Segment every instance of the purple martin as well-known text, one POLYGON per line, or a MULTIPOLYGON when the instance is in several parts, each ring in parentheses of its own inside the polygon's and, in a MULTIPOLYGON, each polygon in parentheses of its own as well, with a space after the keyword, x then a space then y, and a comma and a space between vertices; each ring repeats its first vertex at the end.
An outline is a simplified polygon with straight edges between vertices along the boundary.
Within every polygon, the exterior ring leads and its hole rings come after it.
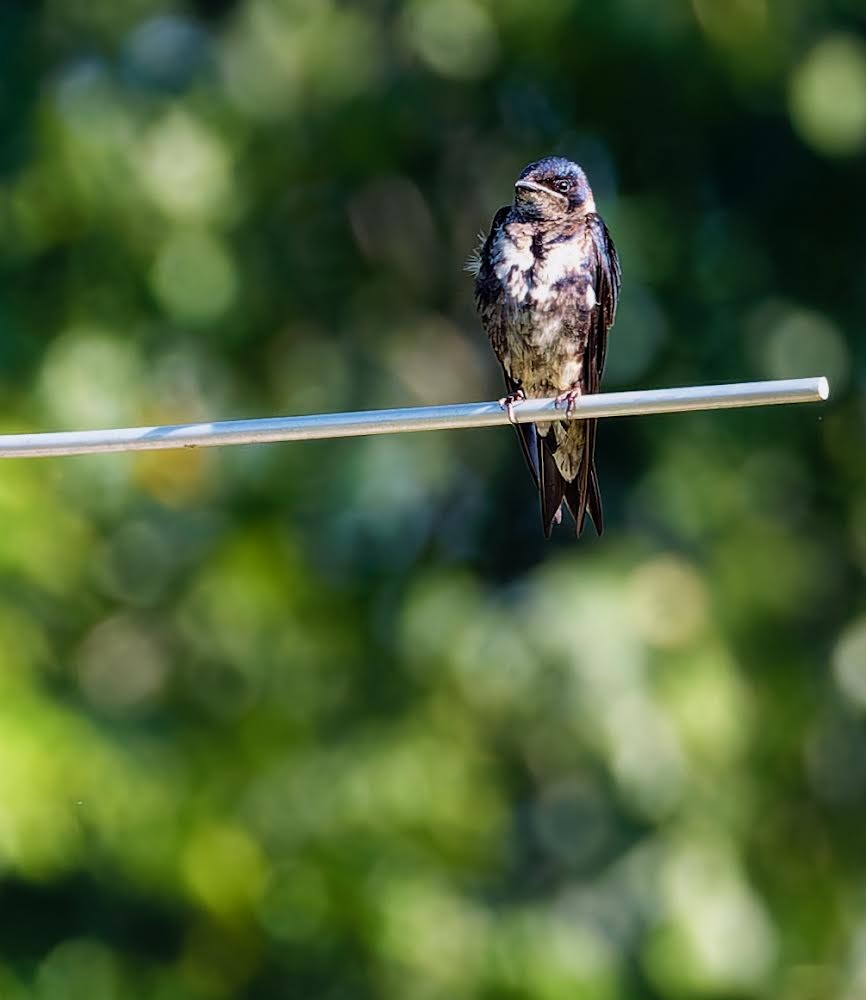
MULTIPOLYGON (((581 394, 598 392, 604 364, 608 331, 614 320, 620 285, 620 266, 610 234, 596 210, 593 195, 582 168, 562 157, 547 157, 527 166, 516 179, 513 204, 497 211, 489 233, 470 267, 476 274, 475 297, 481 321, 504 372, 507 395, 500 401, 509 411, 523 399, 555 396, 569 411, 581 394)), ((595 462, 596 420, 562 420, 535 424, 515 424, 521 446, 540 495, 543 529, 549 538, 553 524, 561 522, 563 501, 570 511, 580 536, 588 512, 599 535, 603 529, 602 505, 595 462)))

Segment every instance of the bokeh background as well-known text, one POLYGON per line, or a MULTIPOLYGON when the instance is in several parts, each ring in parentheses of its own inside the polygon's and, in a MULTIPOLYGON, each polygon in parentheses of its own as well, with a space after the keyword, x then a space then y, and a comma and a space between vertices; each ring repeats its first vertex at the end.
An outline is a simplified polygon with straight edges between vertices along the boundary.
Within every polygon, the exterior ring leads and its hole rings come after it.
POLYGON ((464 260, 527 161, 557 151, 584 164, 622 256, 624 288, 604 385, 610 389, 827 374, 834 390, 829 405, 610 420, 600 429, 599 459, 609 527, 603 539, 542 538, 534 493, 510 428, 231 449, 1 462, 0 471, 0 993, 4 1000, 295 998, 330 1000, 745 998, 858 1000, 866 995, 866 493, 863 321, 866 299, 866 12, 860 0, 222 0, 7 0, 0 8, 0 423, 5 432, 270 415, 485 399, 500 394, 499 373, 475 318, 464 260))

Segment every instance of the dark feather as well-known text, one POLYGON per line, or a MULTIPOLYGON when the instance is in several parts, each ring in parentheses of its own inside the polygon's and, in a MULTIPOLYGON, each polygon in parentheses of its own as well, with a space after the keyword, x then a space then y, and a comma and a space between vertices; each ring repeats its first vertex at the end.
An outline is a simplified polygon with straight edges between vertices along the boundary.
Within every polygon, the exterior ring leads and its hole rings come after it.
POLYGON ((597 473, 594 464, 591 471, 588 504, 588 509, 593 521, 598 535, 602 534, 604 529, 603 510, 597 473))
MULTIPOLYGON (((538 489, 540 482, 538 452, 538 436, 535 425, 530 423, 514 424, 523 454, 532 475, 535 484, 538 489)), ((506 390, 509 395, 515 394, 519 388, 518 384, 504 371, 506 390)))
POLYGON ((537 434, 538 446, 538 459, 540 474, 538 483, 541 503, 542 524, 546 537, 550 537, 553 525, 561 520, 561 506, 567 484, 556 465, 553 453, 546 438, 551 438, 553 433, 549 432, 544 438, 537 434))
POLYGON ((491 266, 491 244, 495 240, 504 224, 510 210, 509 206, 503 206, 495 214, 490 231, 480 253, 480 265, 476 278, 476 300, 484 328, 495 354, 502 364, 506 379, 512 378, 503 360, 507 352, 506 335, 500 317, 495 317, 495 308, 500 291, 499 285, 491 266))

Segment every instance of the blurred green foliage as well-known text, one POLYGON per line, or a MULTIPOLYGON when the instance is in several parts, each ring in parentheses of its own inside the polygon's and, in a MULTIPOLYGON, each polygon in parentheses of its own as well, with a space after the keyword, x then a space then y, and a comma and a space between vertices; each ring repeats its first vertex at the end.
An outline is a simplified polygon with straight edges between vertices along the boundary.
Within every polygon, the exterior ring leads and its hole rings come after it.
POLYGON ((532 488, 510 430, 0 464, 0 997, 6 1000, 317 998, 324 1000, 747 998, 856 1000, 866 995, 866 489, 863 322, 866 305, 866 10, 858 0, 189 0, 10 0, 0 7, 0 408, 3 430, 78 428, 485 399, 499 393, 498 371, 476 321, 463 261, 526 161, 555 150, 585 165, 622 256, 625 284, 605 382, 609 389, 827 373, 835 391, 829 406, 609 420, 600 431, 600 465, 610 527, 603 540, 542 539, 532 488))

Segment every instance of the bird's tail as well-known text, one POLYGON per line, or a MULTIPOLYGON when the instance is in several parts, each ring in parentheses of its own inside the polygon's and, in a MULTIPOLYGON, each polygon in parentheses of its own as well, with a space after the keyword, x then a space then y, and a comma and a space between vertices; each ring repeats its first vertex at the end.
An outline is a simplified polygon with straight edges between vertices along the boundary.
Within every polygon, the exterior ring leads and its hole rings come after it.
POLYGON ((570 483, 564 480, 563 497, 575 521, 576 533, 581 536, 588 512, 599 536, 603 531, 603 511, 597 471, 595 461, 595 449, 597 422, 588 420, 583 422, 584 442, 576 476, 570 483))
POLYGON ((553 453, 542 436, 538 434, 538 465, 539 469, 538 482, 543 528, 547 539, 551 536, 553 525, 560 523, 562 515, 561 510, 562 501, 568 484, 557 467, 553 453))

